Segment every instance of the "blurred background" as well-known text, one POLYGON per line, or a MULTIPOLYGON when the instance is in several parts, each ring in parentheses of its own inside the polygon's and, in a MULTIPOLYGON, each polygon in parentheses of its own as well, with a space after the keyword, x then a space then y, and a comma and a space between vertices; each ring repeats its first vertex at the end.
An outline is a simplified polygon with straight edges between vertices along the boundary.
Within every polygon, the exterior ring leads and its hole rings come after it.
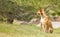
POLYGON ((18 22, 18 20, 22 22, 23 21, 27 23, 28 22, 32 23, 30 22, 35 21, 36 21, 40 20, 40 16, 37 16, 36 13, 41 7, 45 8, 45 11, 48 15, 49 16, 51 17, 52 21, 60 21, 60 0, 0 0, 0 21, 2 22, 13 23, 15 19, 16 22, 17 20, 18 22))

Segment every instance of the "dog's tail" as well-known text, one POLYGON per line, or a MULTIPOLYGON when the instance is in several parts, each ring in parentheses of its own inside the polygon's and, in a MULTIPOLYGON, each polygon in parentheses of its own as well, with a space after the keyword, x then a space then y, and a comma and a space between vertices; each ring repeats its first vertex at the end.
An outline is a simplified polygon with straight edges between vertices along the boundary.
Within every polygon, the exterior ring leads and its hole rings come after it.
POLYGON ((49 33, 53 33, 53 28, 49 28, 49 33))
POLYGON ((52 33, 53 33, 53 27, 51 21, 49 24, 49 32, 52 33))

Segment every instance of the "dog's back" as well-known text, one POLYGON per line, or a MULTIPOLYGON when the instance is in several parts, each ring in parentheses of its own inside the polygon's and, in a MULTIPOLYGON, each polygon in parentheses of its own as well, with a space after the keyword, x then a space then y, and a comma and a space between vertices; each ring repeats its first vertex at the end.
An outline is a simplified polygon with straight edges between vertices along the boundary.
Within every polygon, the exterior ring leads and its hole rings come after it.
POLYGON ((52 33, 53 31, 52 23, 50 19, 51 18, 45 18, 44 21, 45 25, 44 23, 45 27, 45 31, 52 33))

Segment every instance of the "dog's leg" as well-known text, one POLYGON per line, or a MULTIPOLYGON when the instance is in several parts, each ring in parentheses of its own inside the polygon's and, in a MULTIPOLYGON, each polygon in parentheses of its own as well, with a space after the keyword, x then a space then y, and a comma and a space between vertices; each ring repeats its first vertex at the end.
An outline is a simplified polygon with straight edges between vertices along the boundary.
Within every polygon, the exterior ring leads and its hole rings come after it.
POLYGON ((48 33, 49 28, 47 24, 44 24, 44 32, 48 33))
POLYGON ((40 21, 40 31, 42 31, 42 23, 40 21))

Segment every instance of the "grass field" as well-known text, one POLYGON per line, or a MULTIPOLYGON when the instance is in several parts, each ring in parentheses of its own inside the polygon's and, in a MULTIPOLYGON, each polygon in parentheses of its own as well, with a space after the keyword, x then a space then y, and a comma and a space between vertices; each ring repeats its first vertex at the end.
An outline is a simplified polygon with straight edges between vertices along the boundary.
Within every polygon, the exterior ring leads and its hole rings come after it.
POLYGON ((40 28, 33 24, 27 25, 22 25, 16 24, 12 24, 0 23, 0 37, 60 37, 60 28, 56 29, 54 29, 54 32, 52 34, 43 32, 44 31, 40 32, 40 28))

